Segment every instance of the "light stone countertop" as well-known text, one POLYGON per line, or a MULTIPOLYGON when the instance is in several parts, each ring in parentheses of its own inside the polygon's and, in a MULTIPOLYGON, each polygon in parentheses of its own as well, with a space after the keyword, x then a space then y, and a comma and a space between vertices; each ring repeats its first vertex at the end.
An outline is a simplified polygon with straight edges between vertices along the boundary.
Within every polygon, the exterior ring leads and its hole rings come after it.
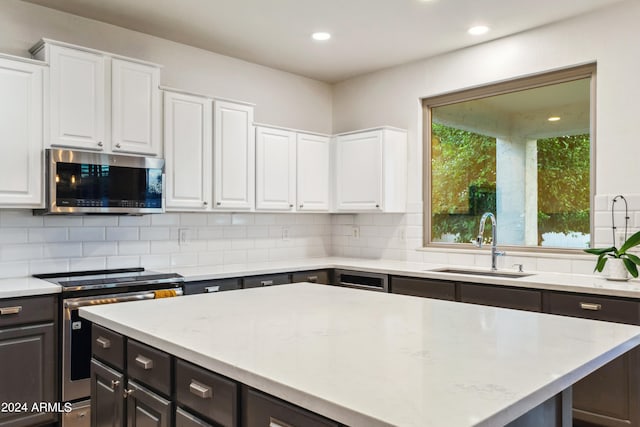
POLYGON ((81 316, 125 335, 350 426, 493 426, 504 425, 640 343, 640 327, 559 316, 311 284, 291 284, 245 290, 81 308, 81 316))
POLYGON ((18 277, 16 278, 12 278, 0 279, 0 299, 18 297, 42 295, 60 293, 62 288, 59 285, 43 280, 32 277, 18 277))
MULTIPOLYGON (((489 270, 476 267, 407 262, 401 261, 354 258, 324 257, 272 262, 239 264, 223 266, 175 267, 154 270, 182 274, 186 281, 210 280, 246 276, 332 268, 346 269, 413 277, 491 284, 536 289, 541 289, 640 299, 640 279, 635 279, 625 282, 610 281, 594 274, 590 275, 527 271, 531 276, 516 278, 505 278, 445 273, 436 271, 445 267, 484 271, 489 270)), ((0 298, 5 298, 62 292, 60 287, 45 281, 29 277, 0 279, 0 298)), ((502 270, 512 272, 515 270, 502 270)))

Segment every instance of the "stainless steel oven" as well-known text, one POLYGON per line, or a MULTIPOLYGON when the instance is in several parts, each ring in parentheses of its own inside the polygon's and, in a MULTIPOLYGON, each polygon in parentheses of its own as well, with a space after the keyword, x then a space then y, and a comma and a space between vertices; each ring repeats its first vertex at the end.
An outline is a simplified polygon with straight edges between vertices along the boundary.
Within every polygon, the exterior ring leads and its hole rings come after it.
POLYGON ((168 274, 145 271, 141 268, 133 269, 108 270, 39 275, 35 276, 62 285, 62 311, 61 315, 62 359, 61 373, 62 383, 61 397, 64 402, 71 402, 74 410, 63 417, 63 427, 89 426, 90 394, 91 327, 91 322, 79 317, 78 310, 82 306, 106 304, 152 299, 156 297, 158 291, 172 291, 162 293, 163 296, 170 295, 179 296, 183 294, 183 278, 176 274, 168 274))

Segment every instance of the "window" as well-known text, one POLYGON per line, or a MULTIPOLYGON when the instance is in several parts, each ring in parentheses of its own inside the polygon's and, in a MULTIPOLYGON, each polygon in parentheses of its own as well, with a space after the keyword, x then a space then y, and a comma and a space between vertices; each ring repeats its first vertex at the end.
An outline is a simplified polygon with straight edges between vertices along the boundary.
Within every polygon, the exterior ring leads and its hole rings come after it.
POLYGON ((582 249, 590 246, 591 219, 590 214, 593 142, 591 133, 592 89, 596 66, 584 66, 568 70, 506 82, 423 100, 426 121, 425 132, 425 245, 443 245, 468 244, 477 236, 480 218, 485 211, 495 213, 497 220, 497 237, 499 245, 539 248, 582 249))

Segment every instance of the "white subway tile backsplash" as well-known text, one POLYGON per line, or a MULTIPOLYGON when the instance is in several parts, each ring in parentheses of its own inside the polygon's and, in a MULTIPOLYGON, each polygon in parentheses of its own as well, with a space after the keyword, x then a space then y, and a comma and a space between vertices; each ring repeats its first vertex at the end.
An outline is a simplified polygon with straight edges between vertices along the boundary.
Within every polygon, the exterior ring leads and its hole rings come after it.
POLYGON ((186 253, 182 254, 171 254, 171 266, 194 266, 198 265, 198 257, 197 253, 186 253))
POLYGON ((180 226, 203 226, 207 225, 207 215, 200 213, 180 213, 180 226))
POLYGON ((0 244, 26 243, 27 243, 28 239, 28 228, 0 228, 0 244))
POLYGON ((606 195, 596 195, 594 198, 594 211, 606 211, 606 210, 610 209, 610 205, 609 196, 605 194, 606 195))
POLYGON ((179 243, 180 251, 181 253, 189 252, 193 252, 206 251, 208 248, 208 241, 202 240, 193 240, 183 244, 179 243))
POLYGON ((166 268, 171 264, 171 259, 169 255, 141 255, 140 260, 141 266, 147 269, 155 269, 166 268))
POLYGON ((56 227, 47 228, 43 227, 38 227, 36 228, 29 228, 28 235, 28 240, 30 243, 53 242, 59 242, 66 241, 68 236, 68 228, 56 227))
POLYGON ((475 254, 457 253, 449 253, 448 256, 448 262, 455 265, 466 266, 470 266, 475 265, 475 254))
POLYGON ((167 254, 176 253, 180 251, 180 247, 176 239, 175 241, 150 241, 150 252, 153 254, 167 254))
POLYGON ((572 265, 572 261, 567 259, 540 258, 537 262, 537 267, 538 271, 548 272, 571 273, 572 265))
POLYGON ((79 257, 83 256, 83 248, 82 243, 78 242, 68 243, 50 243, 42 245, 43 255, 44 258, 68 258, 79 257))
POLYGON ((176 213, 165 213, 163 214, 159 214, 151 215, 151 226, 176 226, 180 224, 180 214, 176 213))
POLYGON ((34 227, 43 226, 44 221, 42 216, 35 216, 31 214, 31 211, 25 210, 0 210, 0 227, 34 227))
POLYGON ((121 241, 125 240, 130 241, 139 239, 139 229, 136 227, 106 227, 106 240, 111 241, 121 241))
POLYGON ((151 215, 143 215, 141 216, 122 216, 118 217, 118 225, 126 227, 136 226, 140 227, 141 226, 147 226, 151 225, 151 215))
POLYGON ((198 253, 198 257, 197 262, 198 265, 206 265, 215 266, 223 264, 223 251, 211 251, 207 252, 202 252, 198 253))
POLYGON ((140 256, 108 256, 107 259, 107 269, 132 268, 141 266, 140 261, 140 256))
POLYGON ((83 225, 82 217, 78 216, 44 216, 44 226, 51 227, 79 227, 83 225))
POLYGON ((231 214, 229 213, 214 213, 216 214, 211 214, 207 216, 207 224, 212 226, 231 225, 231 214))
POLYGON ((108 256, 117 255, 117 242, 83 242, 82 245, 83 256, 89 257, 104 256, 108 256))
POLYGON ((0 246, 0 262, 15 261, 25 261, 42 258, 43 253, 43 249, 42 245, 36 244, 17 244, 13 245, 6 245, 0 246))
POLYGON ((265 262, 269 261, 269 249, 248 249, 247 252, 247 262, 252 263, 258 263, 265 262))
POLYGON ((269 229, 267 226, 261 225, 252 225, 246 227, 247 234, 247 238, 255 239, 256 238, 264 238, 269 237, 269 229))
POLYGON ((69 241, 101 241, 105 240, 106 231, 104 227, 78 227, 69 229, 69 241))
POLYGON ((69 259, 69 270, 73 271, 101 270, 106 268, 106 257, 83 257, 81 258, 73 258, 69 259))
POLYGON ((223 237, 227 239, 236 239, 245 238, 246 236, 247 230, 246 232, 246 227, 242 226, 225 226, 223 229, 223 237))
POLYGON ((71 271, 69 268, 69 259, 46 259, 32 260, 29 264, 29 274, 38 274, 60 272, 64 272, 71 271))
POLYGON ((241 250, 228 250, 223 252, 223 265, 236 264, 242 264, 247 262, 247 251, 241 250))
POLYGON ((233 213, 231 216, 231 224, 234 225, 250 225, 254 224, 254 218, 255 214, 233 213))
POLYGON ((207 241, 207 250, 210 251, 218 251, 231 249, 231 239, 217 239, 213 240, 207 241))
POLYGON ((150 242, 146 241, 119 241, 118 244, 118 255, 135 255, 150 254, 150 242))
POLYGON ((0 278, 5 278, 14 277, 25 276, 29 275, 29 262, 25 261, 20 262, 0 262, 0 278))
POLYGON ((83 216, 83 226, 88 227, 99 227, 118 226, 118 216, 83 216))
POLYGON ((168 240, 170 237, 170 229, 166 227, 141 227, 139 230, 139 234, 140 240, 155 241, 164 240, 168 240))

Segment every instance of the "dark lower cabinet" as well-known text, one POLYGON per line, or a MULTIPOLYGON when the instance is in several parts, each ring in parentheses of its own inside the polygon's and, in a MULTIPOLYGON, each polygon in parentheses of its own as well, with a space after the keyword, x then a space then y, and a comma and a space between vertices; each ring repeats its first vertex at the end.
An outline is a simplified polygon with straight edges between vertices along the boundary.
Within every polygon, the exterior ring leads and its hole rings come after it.
POLYGON ((172 406, 171 402, 146 389, 133 381, 129 381, 127 385, 127 404, 127 427, 171 427, 172 406))
POLYGON ((124 375, 92 358, 91 365, 91 427, 119 427, 124 425, 124 375))
MULTIPOLYGON (((622 426, 640 426, 640 350, 636 348, 619 357, 573 385, 573 413, 576 426, 581 425, 589 426, 594 425, 613 427, 622 426)), ((546 292, 545 297, 545 311, 552 314, 640 325, 640 303, 634 300, 630 300, 581 294, 546 292)))
POLYGON ((291 274, 292 278, 291 280, 293 283, 302 282, 307 282, 323 284, 331 284, 331 272, 328 270, 315 270, 313 271, 305 271, 295 272, 291 274))
POLYGON ((456 283, 451 281, 428 279, 392 276, 390 281, 391 293, 428 298, 455 301, 456 299, 456 283))
POLYGON ((290 279, 290 275, 287 273, 280 273, 276 274, 253 276, 245 277, 243 280, 243 288, 253 288, 257 287, 277 285, 291 283, 290 279))
POLYGON ((263 427, 267 426, 274 427, 339 427, 339 424, 314 413, 281 400, 263 393, 244 386, 242 389, 242 427, 263 427))
POLYGON ((50 296, 9 299, 0 301, 0 403, 13 406, 7 407, 0 414, 0 426, 13 427, 32 426, 56 422, 60 418, 56 412, 32 411, 33 404, 44 402, 58 402, 56 328, 57 298, 50 296))
POLYGON ((514 309, 538 312, 542 312, 542 291, 536 290, 496 286, 483 284, 465 283, 461 283, 459 290, 461 302, 477 304, 497 307, 514 309))
POLYGON ((241 278, 232 278, 230 279, 221 279, 186 282, 184 284, 184 295, 188 295, 206 293, 212 293, 224 291, 241 289, 241 278))
POLYGON ((208 423, 194 415, 188 412, 181 408, 177 408, 175 420, 176 420, 176 427, 214 427, 208 423))

